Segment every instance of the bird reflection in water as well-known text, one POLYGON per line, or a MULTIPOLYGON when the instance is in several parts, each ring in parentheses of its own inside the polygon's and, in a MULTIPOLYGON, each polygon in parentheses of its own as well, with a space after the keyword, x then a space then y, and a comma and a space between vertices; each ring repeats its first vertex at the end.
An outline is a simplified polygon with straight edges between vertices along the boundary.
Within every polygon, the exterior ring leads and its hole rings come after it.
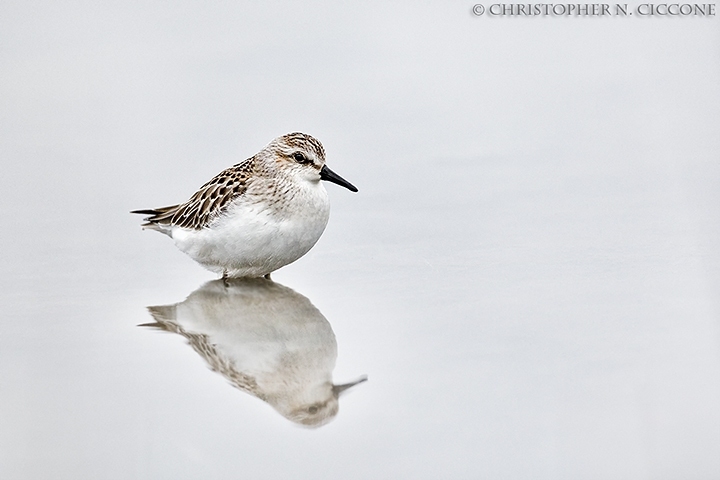
POLYGON ((185 301, 172 305, 147 307, 156 322, 141 325, 176 333, 185 337, 194 350, 205 359, 211 369, 227 378, 232 385, 266 402, 286 418, 300 425, 318 427, 331 421, 338 413, 340 393, 368 378, 364 377, 350 383, 338 385, 333 384, 332 375, 337 355, 336 339, 330 324, 320 312, 308 299, 289 288, 264 278, 216 280, 208 282, 189 295, 185 301))

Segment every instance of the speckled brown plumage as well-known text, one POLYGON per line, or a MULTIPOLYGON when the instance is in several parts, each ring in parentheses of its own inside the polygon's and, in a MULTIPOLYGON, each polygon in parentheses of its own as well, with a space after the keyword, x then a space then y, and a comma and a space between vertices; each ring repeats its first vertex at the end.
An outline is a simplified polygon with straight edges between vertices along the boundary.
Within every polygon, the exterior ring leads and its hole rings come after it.
POLYGON ((187 202, 177 205, 149 210, 139 210, 131 213, 144 213, 150 215, 143 226, 148 226, 153 224, 170 225, 193 229, 200 229, 206 226, 229 206, 233 199, 245 193, 247 189, 246 182, 253 173, 253 169, 255 165, 254 157, 252 157, 221 172, 201 187, 187 202))
POLYGON ((327 224, 329 216, 329 198, 320 180, 332 182, 356 192, 357 188, 329 169, 325 163, 325 153, 321 143, 309 135, 301 133, 291 133, 275 139, 252 157, 221 172, 206 183, 184 203, 165 207, 131 212, 147 215, 143 228, 155 230, 172 238, 178 248, 203 266, 226 277, 257 277, 266 275, 300 258, 316 243, 327 224))
POLYGON ((175 305, 170 306, 157 306, 147 307, 156 322, 154 323, 143 324, 139 326, 154 328, 178 334, 186 338, 188 343, 207 363, 211 370, 223 375, 233 386, 265 401, 265 397, 259 392, 255 378, 238 371, 230 360, 218 354, 216 346, 210 342, 207 335, 187 331, 175 321, 175 305))

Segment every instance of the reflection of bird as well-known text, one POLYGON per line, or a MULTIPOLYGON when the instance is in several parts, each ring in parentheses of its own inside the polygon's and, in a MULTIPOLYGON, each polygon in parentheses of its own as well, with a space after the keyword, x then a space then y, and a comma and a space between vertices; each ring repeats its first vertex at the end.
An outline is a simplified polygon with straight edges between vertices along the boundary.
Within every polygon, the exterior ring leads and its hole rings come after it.
POLYGON ((329 202, 327 192, 319 180, 327 180, 357 192, 356 188, 326 167, 324 148, 317 139, 302 133, 292 133, 277 138, 254 156, 221 172, 198 190, 187 202, 174 206, 131 212, 149 215, 143 226, 170 235, 178 248, 206 268, 230 277, 257 277, 265 275, 299 259, 318 241, 327 224, 329 216, 329 202))
POLYGON ((223 375, 236 387, 267 402, 289 420, 307 426, 320 426, 332 420, 338 411, 338 399, 341 392, 365 379, 342 385, 334 385, 331 380, 337 354, 335 336, 329 323, 307 298, 286 287, 264 278, 210 281, 192 293, 184 302, 173 305, 148 307, 156 322, 143 325, 177 333, 185 337, 196 352, 206 360, 211 369, 223 375))

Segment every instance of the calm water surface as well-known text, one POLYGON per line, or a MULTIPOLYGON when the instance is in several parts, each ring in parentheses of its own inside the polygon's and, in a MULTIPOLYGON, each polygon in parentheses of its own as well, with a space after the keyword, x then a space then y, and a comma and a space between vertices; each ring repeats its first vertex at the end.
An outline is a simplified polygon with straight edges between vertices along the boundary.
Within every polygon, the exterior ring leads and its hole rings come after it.
POLYGON ((117 4, 4 2, 0 9, 0 160, 2 274, 0 285, 0 479, 182 479, 215 478, 397 479, 720 479, 720 198, 717 18, 476 18, 467 3, 318 4, 117 4), (168 237, 139 229, 140 219, 127 212, 183 201, 212 175, 254 153, 274 137, 300 129, 324 142, 330 167, 360 189, 358 194, 327 184, 333 209, 326 233, 307 256, 273 274, 273 281, 222 283, 174 248, 168 237))
POLYGON ((401 183, 366 185, 357 196, 330 185, 334 211, 326 234, 309 256, 275 273, 271 286, 224 285, 177 251, 165 236, 139 230, 138 220, 119 207, 109 213, 102 232, 59 228, 76 220, 74 213, 25 225, 34 254, 9 258, 14 273, 4 286, 5 321, 2 335, 3 467, 11 478, 39 478, 56 471, 56 478, 194 478, 208 474, 229 479, 240 470, 249 477, 366 478, 375 476, 466 477, 545 472, 548 477, 593 466, 599 476, 644 476, 650 466, 703 465, 712 472, 718 438, 718 336, 697 226, 668 191, 670 179, 649 171, 634 176, 608 170, 602 178, 540 178, 542 167, 514 159, 449 161, 446 176, 439 179, 428 169, 416 168, 401 183), (310 431, 296 425, 291 412, 314 406, 305 422, 326 424, 310 431), (331 386, 357 380, 363 374, 370 379, 335 397, 331 386), (422 197, 422 186, 434 181, 438 188, 422 197))

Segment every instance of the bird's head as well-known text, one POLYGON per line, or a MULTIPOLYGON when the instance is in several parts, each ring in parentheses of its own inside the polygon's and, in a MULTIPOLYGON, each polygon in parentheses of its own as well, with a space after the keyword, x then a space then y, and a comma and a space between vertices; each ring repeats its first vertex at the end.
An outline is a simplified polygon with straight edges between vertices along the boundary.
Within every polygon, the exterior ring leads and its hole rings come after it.
POLYGON ((329 169, 325 163, 325 152, 321 143, 315 138, 306 134, 297 132, 284 135, 275 139, 265 148, 273 154, 277 168, 297 177, 316 182, 320 180, 330 181, 346 188, 354 192, 358 191, 356 187, 329 169))

